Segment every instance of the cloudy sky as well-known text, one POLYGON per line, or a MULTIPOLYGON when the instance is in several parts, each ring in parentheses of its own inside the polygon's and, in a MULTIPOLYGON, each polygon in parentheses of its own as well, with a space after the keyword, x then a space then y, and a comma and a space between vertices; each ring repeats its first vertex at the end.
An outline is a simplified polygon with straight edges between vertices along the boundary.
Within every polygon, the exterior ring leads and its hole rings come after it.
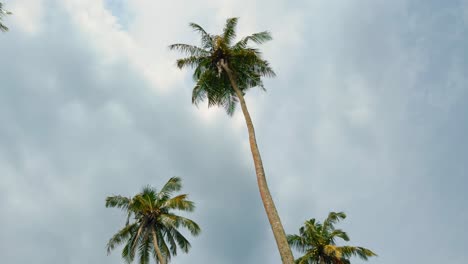
POLYGON ((281 263, 259 197, 243 117, 239 110, 231 119, 220 109, 191 106, 192 80, 188 71, 178 71, 173 62, 179 55, 168 50, 167 45, 178 42, 198 43, 197 35, 188 28, 188 22, 197 22, 213 33, 221 31, 226 17, 240 16, 239 35, 266 30, 272 31, 274 40, 263 46, 264 55, 272 64, 278 76, 265 81, 267 92, 252 90, 246 97, 257 131, 258 140, 271 190, 287 233, 295 233, 307 218, 325 218, 329 211, 345 211, 349 217, 339 226, 349 232, 352 243, 373 249, 380 256, 368 262, 379 264, 408 263, 466 263, 468 238, 465 225, 468 221, 467 166, 468 146, 468 59, 468 1, 411 0, 269 1, 199 0, 195 1, 117 0, 4 0, 5 8, 15 13, 3 21, 11 31, 0 35, 0 253, 3 263, 25 264, 71 263, 122 263, 118 250, 107 257, 105 248, 107 241, 125 222, 122 212, 104 207, 105 197, 112 194, 133 195, 144 185, 160 186, 171 176, 181 176, 184 181, 184 190, 196 202, 197 210, 189 216, 198 222, 204 230, 199 237, 191 238, 192 248, 189 254, 179 254, 172 262, 181 264, 196 263, 236 264, 245 263, 281 263))

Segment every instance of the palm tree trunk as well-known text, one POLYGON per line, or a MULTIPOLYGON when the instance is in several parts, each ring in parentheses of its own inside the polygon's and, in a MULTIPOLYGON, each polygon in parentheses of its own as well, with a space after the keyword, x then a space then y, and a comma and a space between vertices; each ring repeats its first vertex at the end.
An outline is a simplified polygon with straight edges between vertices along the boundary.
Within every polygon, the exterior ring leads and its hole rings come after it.
POLYGON ((161 264, 166 264, 166 261, 163 256, 159 248, 158 243, 157 236, 155 231, 154 228, 152 228, 153 244, 155 250, 160 263, 161 264))
POLYGON ((233 76, 233 74, 226 62, 222 60, 220 61, 221 66, 226 72, 229 78, 231 84, 239 100, 245 119, 248 130, 250 146, 254 162, 256 173, 259 190, 264 207, 273 232, 283 264, 294 264, 294 257, 287 241, 286 235, 268 187, 262 162, 255 135, 254 127, 242 93, 237 84, 233 76))

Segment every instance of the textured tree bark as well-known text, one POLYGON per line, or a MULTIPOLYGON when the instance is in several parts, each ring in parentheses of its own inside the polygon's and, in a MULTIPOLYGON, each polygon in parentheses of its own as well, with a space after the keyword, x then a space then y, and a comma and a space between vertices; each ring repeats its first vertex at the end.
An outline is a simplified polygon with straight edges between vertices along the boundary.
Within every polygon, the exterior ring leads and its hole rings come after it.
POLYGON ((239 100, 245 119, 249 135, 249 141, 255 167, 258 186, 262 201, 269 221, 278 247, 283 264, 294 264, 294 257, 287 241, 286 235, 268 187, 262 162, 259 150, 257 145, 253 123, 247 108, 243 95, 236 82, 233 76, 233 74, 226 62, 222 61, 220 63, 221 66, 227 74, 231 84, 239 100))
POLYGON ((157 236, 155 231, 153 227, 152 231, 153 241, 153 245, 155 250, 160 263, 161 264, 166 264, 166 261, 163 256, 159 248, 158 243, 157 236))

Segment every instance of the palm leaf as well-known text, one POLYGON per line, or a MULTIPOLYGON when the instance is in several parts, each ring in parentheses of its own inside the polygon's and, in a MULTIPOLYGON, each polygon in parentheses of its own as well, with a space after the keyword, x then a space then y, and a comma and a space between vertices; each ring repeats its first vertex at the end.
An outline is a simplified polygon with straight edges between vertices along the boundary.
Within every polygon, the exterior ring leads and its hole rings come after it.
POLYGON ((335 228, 332 226, 341 220, 346 218, 346 214, 343 212, 330 212, 328 216, 325 220, 323 224, 324 229, 327 230, 335 228))
POLYGON ((150 238, 149 240, 149 236, 145 236, 140 242, 139 244, 138 253, 140 257, 139 260, 139 264, 149 264, 150 262, 150 251, 152 247, 152 244, 150 238))
POLYGON ((224 41, 227 45, 230 45, 234 38, 235 38, 236 34, 235 30, 238 22, 238 18, 236 17, 232 18, 227 19, 225 27, 223 31, 223 33, 222 37, 224 41))
POLYGON ((167 200, 173 192, 178 191, 182 188, 182 182, 180 178, 178 177, 174 177, 170 178, 157 195, 157 199, 160 200, 167 200))
POLYGON ((187 194, 183 194, 174 197, 166 201, 165 202, 162 206, 164 208, 172 209, 176 209, 184 211, 193 211, 195 207, 194 203, 191 201, 187 200, 187 194))
POLYGON ((271 40, 272 40, 272 38, 271 33, 267 31, 263 31, 263 32, 254 33, 254 34, 244 37, 233 46, 233 50, 241 50, 247 48, 248 42, 251 41, 257 44, 262 44, 271 40))
POLYGON ((171 235, 174 237, 178 245, 182 250, 183 252, 187 253, 189 250, 191 246, 191 245, 187 239, 176 229, 175 230, 174 228, 170 230, 171 235))
POLYGON ((123 243, 131 237, 133 232, 134 234, 137 229, 137 225, 134 223, 135 224, 125 226, 125 227, 118 232, 111 238, 107 244, 107 252, 109 255, 111 251, 117 246, 123 243))
POLYGON ((173 44, 169 46, 170 51, 171 50, 176 50, 189 55, 198 57, 199 56, 205 56, 209 55, 209 51, 207 51, 202 48, 196 46, 185 44, 173 44))
POLYGON ((106 198, 106 202, 105 206, 108 208, 109 207, 115 207, 123 210, 127 210, 129 206, 131 199, 127 197, 124 197, 119 195, 117 196, 111 196, 106 198))
POLYGON ((213 47, 213 40, 211 36, 199 25, 195 23, 190 23, 189 25, 193 30, 197 32, 201 35, 201 39, 202 47, 206 49, 212 49, 213 47))
POLYGON ((344 256, 348 257, 348 258, 352 256, 357 256, 364 260, 366 260, 369 258, 367 257, 377 256, 377 254, 376 254, 370 250, 362 247, 348 246, 341 246, 340 249, 344 256))
POLYGON ((311 245, 307 245, 307 244, 304 237, 297 235, 287 235, 287 238, 289 245, 302 253, 305 253, 310 246, 311 245))

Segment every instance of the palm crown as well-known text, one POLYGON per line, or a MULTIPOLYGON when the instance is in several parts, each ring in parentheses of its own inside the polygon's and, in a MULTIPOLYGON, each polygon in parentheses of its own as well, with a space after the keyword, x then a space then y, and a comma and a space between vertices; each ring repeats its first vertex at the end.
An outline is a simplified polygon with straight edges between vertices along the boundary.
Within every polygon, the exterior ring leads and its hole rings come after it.
POLYGON ((335 241, 338 237, 345 241, 349 241, 348 235, 340 229, 335 229, 334 224, 347 217, 343 212, 331 212, 322 224, 314 219, 308 220, 299 230, 299 235, 288 235, 288 241, 292 247, 305 254, 295 261, 298 264, 349 264, 350 262, 349 258, 352 256, 357 256, 364 260, 368 260, 368 257, 376 256, 376 254, 370 250, 362 247, 348 246, 337 246, 335 241))
POLYGON ((221 35, 214 35, 208 34, 200 25, 190 22, 190 26, 201 35, 201 47, 185 44, 175 44, 168 46, 172 50, 178 50, 188 55, 188 57, 176 60, 179 68, 189 67, 194 68, 193 77, 196 83, 192 95, 192 103, 196 104, 207 99, 209 107, 215 105, 224 107, 229 115, 233 115, 238 98, 226 72, 222 70, 221 63, 226 63, 232 71, 232 73, 239 88, 244 95, 247 89, 257 86, 264 89, 262 78, 263 76, 272 77, 276 75, 267 61, 263 59, 259 50, 249 46, 249 42, 253 42, 257 44, 261 44, 272 39, 270 33, 266 31, 253 34, 245 37, 234 43, 236 36, 236 26, 239 18, 229 18, 221 35))
POLYGON ((188 252, 190 245, 189 241, 178 231, 178 227, 184 227, 188 229, 192 235, 198 235, 200 231, 199 226, 193 221, 187 218, 175 215, 172 210, 193 211, 195 206, 192 201, 187 200, 187 195, 183 194, 172 197, 173 193, 181 189, 181 179, 173 176, 158 193, 155 189, 148 186, 143 188, 142 192, 133 197, 113 196, 107 197, 106 202, 106 207, 115 207, 121 209, 127 213, 127 220, 125 226, 110 239, 107 245, 108 254, 118 245, 125 243, 122 253, 122 257, 129 263, 133 261, 136 256, 139 255, 139 263, 144 264, 149 263, 151 253, 155 258, 157 263, 164 263, 177 253, 177 245, 184 253, 188 252))

